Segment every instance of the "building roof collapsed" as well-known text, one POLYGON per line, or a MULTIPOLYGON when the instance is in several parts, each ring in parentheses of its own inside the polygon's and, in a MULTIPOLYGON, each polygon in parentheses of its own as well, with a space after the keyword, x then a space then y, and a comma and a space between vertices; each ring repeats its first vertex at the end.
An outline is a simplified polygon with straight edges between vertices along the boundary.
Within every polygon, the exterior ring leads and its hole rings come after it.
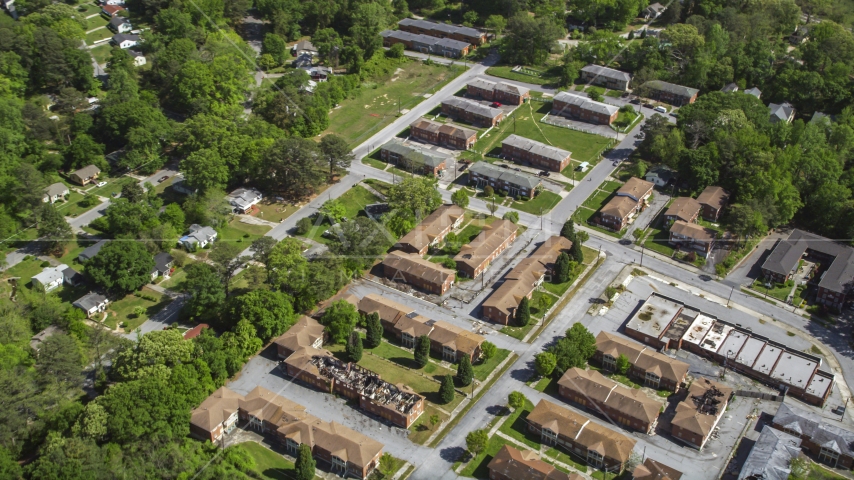
POLYGON ((318 370, 323 377, 348 386, 376 404, 386 406, 390 406, 401 413, 408 414, 411 410, 420 400, 420 396, 412 392, 408 392, 399 387, 382 380, 378 374, 352 363, 345 363, 333 357, 322 355, 314 355, 310 361, 318 370))

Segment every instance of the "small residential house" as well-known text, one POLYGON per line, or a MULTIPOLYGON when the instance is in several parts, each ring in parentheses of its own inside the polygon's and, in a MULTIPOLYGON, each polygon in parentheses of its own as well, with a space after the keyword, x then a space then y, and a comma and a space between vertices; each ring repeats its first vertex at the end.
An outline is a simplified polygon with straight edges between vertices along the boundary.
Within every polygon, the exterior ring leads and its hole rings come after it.
POLYGON ((661 165, 656 165, 648 170, 645 176, 645 180, 652 183, 658 187, 664 187, 670 184, 675 178, 675 172, 667 166, 661 165))
POLYGON ((697 222, 702 206, 698 201, 690 197, 677 197, 671 204, 664 213, 664 220, 668 222, 682 221, 689 223, 697 223, 697 222))
POLYGON ((300 40, 291 48, 292 56, 299 57, 300 55, 307 54, 313 57, 314 56, 318 55, 318 51, 316 47, 308 40, 300 40))
POLYGON ((87 318, 91 318, 98 313, 104 312, 109 301, 105 296, 92 292, 85 295, 73 303, 73 306, 82 310, 87 316, 87 318))
POLYGON ((133 26, 128 18, 120 16, 114 16, 110 21, 107 26, 112 30, 117 33, 127 33, 133 30, 133 26))
POLYGON ((108 17, 112 18, 116 16, 121 12, 126 12, 126 9, 124 7, 117 5, 104 5, 102 8, 102 13, 108 17))
POLYGON ((134 50, 129 50, 129 54, 131 55, 134 65, 134 66, 139 67, 144 65, 148 62, 146 58, 141 52, 134 50))
POLYGON ((761 97, 761 90, 755 87, 751 87, 753 88, 745 89, 743 93, 754 96, 758 99, 761 97))
POLYGON ((673 245, 683 249, 695 250, 703 256, 707 257, 714 245, 717 235, 715 230, 693 223, 688 223, 678 219, 670 228, 670 243, 673 245))
POLYGON ((189 251, 194 251, 199 248, 204 248, 213 243, 217 237, 217 233, 216 230, 208 226, 201 226, 197 224, 194 224, 189 227, 189 233, 179 239, 180 244, 184 246, 189 251))
POLYGON ((118 33, 112 37, 111 43, 118 46, 122 49, 128 49, 137 46, 140 42, 140 37, 134 34, 118 33))
POLYGON ((252 188, 240 188, 231 192, 227 197, 230 205, 234 207, 235 213, 245 214, 251 211, 252 207, 261 201, 263 197, 261 193, 257 190, 252 188))
POLYGON ((660 17, 666 9, 667 7, 657 2, 656 2, 646 7, 643 11, 643 17, 648 20, 651 19, 656 19, 660 17))
POLYGON ((729 192, 718 186, 707 186, 696 199, 702 205, 702 217, 706 220, 712 222, 717 222, 723 209, 727 204, 730 196, 729 192))
POLYGON ((125 4, 124 0, 101 0, 99 3, 102 5, 124 6, 125 4))
POLYGON ((94 165, 89 165, 78 170, 74 171, 69 174, 70 179, 75 182, 79 184, 84 186, 95 181, 98 177, 101 172, 99 168, 94 165))
POLYGON ((307 53, 302 53, 296 57, 296 59, 291 63, 294 68, 306 69, 311 68, 313 61, 313 56, 307 53))
POLYGON ((328 78, 332 76, 333 72, 331 68, 323 66, 315 66, 310 68, 308 72, 310 77, 312 81, 319 82, 324 82, 328 80, 328 78))
POLYGON ((70 286, 77 286, 82 284, 85 282, 85 278, 82 274, 70 267, 69 267, 62 271, 64 283, 70 286))
POLYGON ((174 259, 169 253, 161 252, 154 256, 154 260, 155 264, 151 272, 151 277, 152 281, 161 276, 167 278, 171 276, 174 259))
POLYGON ((625 72, 610 68, 593 64, 589 64, 581 69, 581 79, 583 82, 601 86, 610 89, 623 91, 627 91, 631 79, 631 75, 625 72))
POLYGON ((786 101, 781 104, 777 104, 773 103, 769 104, 770 116, 770 121, 773 123, 781 122, 790 123, 794 118, 795 111, 792 105, 786 101))
POLYGON ((57 288, 63 284, 64 280, 64 270, 69 267, 66 265, 62 264, 55 267, 45 267, 42 272, 32 277, 31 280, 33 287, 45 292, 49 292, 57 288))
POLYGON ((61 183, 55 183, 45 188, 45 194, 43 198, 43 202, 48 203, 48 202, 53 203, 60 200, 64 199, 64 197, 70 193, 68 188, 65 184, 61 183))
POLYGON ((731 93, 738 92, 739 88, 737 84, 733 83, 730 83, 721 88, 721 92, 726 93, 731 93))
POLYGON ((90 246, 85 249, 78 255, 77 259, 80 264, 85 263, 90 260, 98 254, 103 246, 109 241, 106 240, 101 240, 96 243, 90 246))
POLYGON ((36 352, 37 356, 43 342, 55 334, 62 331, 55 325, 51 325, 46 328, 31 338, 30 347, 36 352))

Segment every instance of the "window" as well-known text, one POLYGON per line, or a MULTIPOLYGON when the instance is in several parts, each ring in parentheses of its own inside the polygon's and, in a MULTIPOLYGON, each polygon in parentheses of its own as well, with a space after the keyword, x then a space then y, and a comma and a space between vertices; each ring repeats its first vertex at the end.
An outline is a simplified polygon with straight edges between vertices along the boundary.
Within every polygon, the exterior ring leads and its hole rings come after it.
POLYGON ((588 450, 587 455, 587 463, 597 468, 601 467, 603 463, 603 456, 597 452, 592 450, 588 450))
POLYGON ((609 370, 616 370, 616 365, 615 361, 616 359, 612 356, 608 354, 604 354, 603 359, 603 367, 609 370))
POLYGON ((454 362, 456 361, 456 351, 452 348, 447 346, 443 346, 443 358, 445 361, 454 362))
POLYGON ((298 452, 299 448, 299 444, 292 439, 287 437, 286 442, 286 449, 288 453, 295 454, 298 452))
POLYGON ((542 442, 550 445, 557 443, 557 434, 549 429, 543 427, 541 436, 542 442))
POLYGON ((828 448, 822 447, 820 451, 819 461, 826 463, 832 467, 836 467, 839 457, 839 453, 828 448))
POLYGON ((332 463, 332 471, 340 471, 345 472, 346 470, 346 462, 342 459, 336 456, 332 455, 331 457, 332 463))
POLYGON ((645 375, 645 386, 657 389, 659 386, 660 381, 660 377, 659 377, 653 373, 647 372, 645 375))
POLYGON ((415 338, 411 335, 407 333, 402 333, 401 338, 402 345, 408 348, 414 348, 415 344, 415 338))
POLYGON ((254 416, 250 416, 249 419, 249 423, 250 427, 257 430, 261 430, 263 425, 263 424, 262 420, 254 416))

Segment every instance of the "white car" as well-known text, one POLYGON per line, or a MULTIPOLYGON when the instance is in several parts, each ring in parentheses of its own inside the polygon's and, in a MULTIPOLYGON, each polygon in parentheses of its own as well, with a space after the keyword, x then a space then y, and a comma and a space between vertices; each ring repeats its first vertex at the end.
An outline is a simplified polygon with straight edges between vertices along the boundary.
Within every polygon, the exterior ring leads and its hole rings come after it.
POLYGON ((107 185, 107 182, 103 181, 96 183, 97 188, 98 187, 103 187, 107 185))
POLYGON ((668 111, 665 107, 661 106, 658 106, 653 109, 653 110, 660 113, 667 113, 668 111))

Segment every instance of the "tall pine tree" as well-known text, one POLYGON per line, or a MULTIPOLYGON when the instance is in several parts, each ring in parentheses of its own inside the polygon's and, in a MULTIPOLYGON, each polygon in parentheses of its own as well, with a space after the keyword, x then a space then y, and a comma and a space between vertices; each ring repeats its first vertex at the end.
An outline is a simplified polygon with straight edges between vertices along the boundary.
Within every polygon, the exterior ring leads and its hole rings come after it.
POLYGON ((519 304, 515 314, 515 318, 518 326, 522 327, 527 326, 530 321, 530 308, 529 301, 527 297, 523 297, 519 304))
POLYGON ((443 377, 439 392, 441 401, 443 404, 447 404, 453 401, 455 393, 453 377, 449 374, 443 377))
POLYGON ((346 352, 349 359, 353 362, 358 362, 361 360, 363 352, 363 345, 361 336, 357 331, 352 331, 348 340, 346 347, 346 352))
POLYGON ((571 267, 570 264, 571 261, 569 256, 566 252, 561 252, 558 257, 555 263, 554 274, 554 283, 564 283, 569 279, 571 267))
POLYGON ((297 458, 295 466, 295 476, 297 480, 313 480, 315 475, 316 463, 312 455, 310 446, 306 444, 300 444, 297 458))
POLYGON ((376 348, 382 342, 383 329, 378 313, 372 313, 366 317, 366 333, 365 346, 370 349, 376 348))
POLYGON ((473 376, 473 372, 472 365, 470 359, 468 355, 463 355, 458 366, 456 378, 461 386, 469 386, 472 382, 473 376))
POLYGON ((427 364, 429 356, 430 342, 429 337, 422 335, 416 341, 415 349, 414 354, 414 358, 417 368, 423 368, 427 364))

